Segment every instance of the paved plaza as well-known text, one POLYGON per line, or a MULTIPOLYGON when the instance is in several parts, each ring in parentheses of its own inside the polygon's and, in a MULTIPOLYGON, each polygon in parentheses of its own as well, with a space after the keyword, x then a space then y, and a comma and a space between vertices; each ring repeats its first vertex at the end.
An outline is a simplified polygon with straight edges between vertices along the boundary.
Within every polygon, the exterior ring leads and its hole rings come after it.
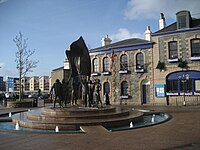
MULTIPOLYGON (((132 107, 136 108, 152 110, 165 112, 169 113, 172 117, 169 121, 162 124, 157 125, 149 127, 130 130, 113 132, 108 132, 102 128, 94 127, 89 127, 85 128, 88 133, 80 134, 62 134, 32 133, 22 132, 0 131, 0 150, 66 150, 130 150, 183 150, 200 150, 200 106, 188 107, 183 107, 161 106, 128 106, 124 105, 121 107, 132 107)), ((0 107, 0 114, 12 111, 21 110, 23 109, 11 109, 0 107)))

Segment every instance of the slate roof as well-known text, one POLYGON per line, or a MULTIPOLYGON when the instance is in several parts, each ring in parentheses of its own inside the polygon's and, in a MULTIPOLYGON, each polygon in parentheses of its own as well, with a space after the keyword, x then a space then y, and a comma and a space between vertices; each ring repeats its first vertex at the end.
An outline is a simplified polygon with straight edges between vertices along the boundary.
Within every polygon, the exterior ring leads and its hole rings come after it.
POLYGON ((107 49, 112 48, 123 47, 128 46, 141 44, 150 43, 149 41, 143 39, 135 38, 130 38, 132 39, 128 39, 124 40, 109 44, 109 45, 104 46, 96 48, 90 50, 88 51, 93 52, 95 51, 107 49))
MULTIPOLYGON (((155 32, 154 31, 155 34, 159 33, 163 33, 167 32, 176 31, 177 30, 177 26, 176 22, 174 23, 173 23, 170 25, 162 29, 155 32)), ((193 17, 190 25, 190 28, 195 28, 200 27, 200 19, 195 19, 193 17)))

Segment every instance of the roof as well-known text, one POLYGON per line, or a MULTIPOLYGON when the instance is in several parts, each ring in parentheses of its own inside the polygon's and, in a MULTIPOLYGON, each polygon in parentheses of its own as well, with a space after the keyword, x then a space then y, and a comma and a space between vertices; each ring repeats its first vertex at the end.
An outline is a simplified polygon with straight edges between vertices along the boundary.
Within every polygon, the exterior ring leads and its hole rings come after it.
POLYGON ((64 69, 64 67, 63 65, 62 67, 56 68, 51 71, 54 71, 60 70, 64 69))
POLYGON ((142 44, 146 43, 150 43, 151 42, 143 39, 135 38, 130 38, 132 39, 128 39, 124 40, 109 44, 109 45, 104 46, 93 49, 90 50, 90 52, 101 50, 105 49, 114 48, 128 46, 142 44))
MULTIPOLYGON (((163 33, 167 32, 176 31, 177 29, 177 22, 176 22, 172 24, 168 26, 167 26, 164 28, 153 33, 155 33, 155 34, 159 33, 163 33)), ((195 28, 200 27, 200 19, 198 19, 192 18, 191 25, 190 23, 190 28, 195 28)))

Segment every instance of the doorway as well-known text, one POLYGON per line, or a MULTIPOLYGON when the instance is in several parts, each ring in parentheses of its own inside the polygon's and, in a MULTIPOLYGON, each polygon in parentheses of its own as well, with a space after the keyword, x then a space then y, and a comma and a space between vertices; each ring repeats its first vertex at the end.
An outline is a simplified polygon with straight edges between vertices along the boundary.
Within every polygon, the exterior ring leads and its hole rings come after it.
POLYGON ((142 97, 141 95, 142 99, 142 104, 146 104, 150 103, 150 81, 144 80, 142 83, 142 97))

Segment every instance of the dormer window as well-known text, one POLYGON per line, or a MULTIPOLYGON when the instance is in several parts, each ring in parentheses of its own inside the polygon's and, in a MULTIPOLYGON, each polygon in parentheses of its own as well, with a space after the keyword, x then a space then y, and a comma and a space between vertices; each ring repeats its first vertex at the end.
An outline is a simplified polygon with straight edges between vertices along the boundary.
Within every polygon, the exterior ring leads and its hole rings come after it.
POLYGON ((179 16, 178 19, 178 23, 177 21, 179 29, 184 28, 186 28, 186 16, 179 16))
POLYGON ((189 11, 181 11, 177 13, 176 12, 177 24, 177 29, 179 29, 190 28, 191 16, 189 11))

